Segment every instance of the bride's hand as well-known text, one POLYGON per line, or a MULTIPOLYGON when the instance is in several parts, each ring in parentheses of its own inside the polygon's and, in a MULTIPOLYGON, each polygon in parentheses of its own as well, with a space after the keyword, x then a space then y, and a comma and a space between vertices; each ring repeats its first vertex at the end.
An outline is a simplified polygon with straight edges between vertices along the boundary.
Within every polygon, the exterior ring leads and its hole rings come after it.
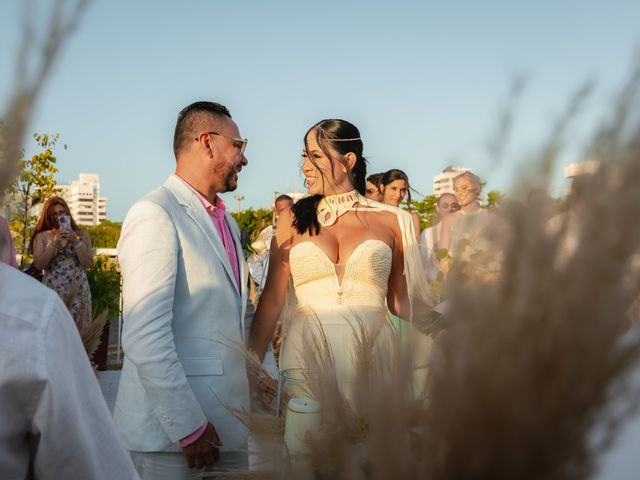
POLYGON ((251 404, 252 411, 269 411, 274 408, 273 403, 276 393, 277 383, 273 378, 267 375, 256 366, 252 364, 247 364, 247 376, 249 384, 251 404))
POLYGON ((450 263, 448 259, 443 259, 439 261, 439 270, 446 276, 449 272, 450 263))

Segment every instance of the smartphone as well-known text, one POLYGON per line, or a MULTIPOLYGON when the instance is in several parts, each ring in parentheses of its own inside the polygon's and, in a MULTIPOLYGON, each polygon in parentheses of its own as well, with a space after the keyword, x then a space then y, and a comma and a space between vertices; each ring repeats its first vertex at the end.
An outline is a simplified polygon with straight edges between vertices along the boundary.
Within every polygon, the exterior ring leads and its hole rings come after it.
POLYGON ((70 217, 67 215, 60 215, 58 219, 60 229, 70 229, 71 227, 70 217))

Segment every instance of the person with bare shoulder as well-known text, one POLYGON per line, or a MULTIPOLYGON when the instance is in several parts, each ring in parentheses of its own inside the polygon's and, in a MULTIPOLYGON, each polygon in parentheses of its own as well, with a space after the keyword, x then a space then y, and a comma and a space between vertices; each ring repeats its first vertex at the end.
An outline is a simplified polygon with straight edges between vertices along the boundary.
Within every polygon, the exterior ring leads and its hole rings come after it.
POLYGON ((333 119, 318 122, 305 134, 302 169, 309 195, 280 214, 271 250, 270 267, 265 286, 253 321, 248 347, 262 359, 272 338, 277 320, 283 308, 290 277, 294 288, 297 312, 290 321, 283 341, 279 369, 309 368, 307 345, 320 335, 325 339, 335 366, 338 381, 347 384, 353 380, 354 370, 353 359, 357 332, 364 328, 381 348, 385 346, 393 332, 387 318, 387 309, 405 320, 410 320, 412 308, 415 312, 428 305, 430 300, 419 249, 413 221, 409 212, 365 198, 366 161, 363 155, 363 144, 358 129, 348 121, 333 119))
POLYGON ((38 270, 43 272, 42 283, 57 292, 64 302, 68 304, 72 315, 76 322, 83 325, 89 325, 92 320, 91 293, 86 271, 92 264, 93 258, 91 242, 88 232, 77 225, 66 202, 61 197, 52 196, 45 203, 42 213, 33 233, 29 246, 29 250, 33 256, 33 266, 38 270))

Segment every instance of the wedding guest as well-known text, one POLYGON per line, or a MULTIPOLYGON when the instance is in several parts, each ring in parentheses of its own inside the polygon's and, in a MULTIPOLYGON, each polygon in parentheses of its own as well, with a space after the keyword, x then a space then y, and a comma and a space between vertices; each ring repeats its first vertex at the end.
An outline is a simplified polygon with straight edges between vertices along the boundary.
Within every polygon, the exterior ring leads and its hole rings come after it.
MULTIPOLYGON (((460 207, 458 211, 451 214, 442 220, 439 248, 448 250, 450 257, 464 259, 470 251, 479 250, 486 250, 487 246, 484 241, 489 223, 489 211, 481 207, 480 202, 481 194, 484 184, 481 179, 470 171, 466 171, 454 177, 453 182, 454 193, 460 207)), ((441 270, 448 273, 448 259, 440 261, 441 270)))
POLYGON ((562 265, 573 256, 580 240, 580 228, 581 228, 585 197, 590 185, 592 178, 592 174, 581 174, 573 178, 570 192, 568 196, 567 201, 569 207, 567 211, 550 218, 546 225, 546 232, 553 235, 562 235, 560 242, 557 261, 558 265, 562 265))
MULTIPOLYGON (((255 283, 257 296, 262 292, 266 279, 268 268, 269 252, 272 239, 275 233, 275 224, 264 227, 257 238, 251 245, 254 253, 249 256, 248 261, 249 269, 251 277, 255 283)), ((274 214, 276 222, 281 212, 290 208, 294 203, 292 198, 289 195, 283 194, 277 197, 274 203, 274 214)), ((257 297, 255 303, 257 304, 257 297)))
POLYGON ((377 201, 382 202, 383 200, 381 190, 381 180, 384 173, 375 173, 368 176, 366 180, 366 184, 365 197, 377 201))
POLYGON ((61 299, 52 291, 30 277, 0 262, 0 406, 0 477, 4 479, 108 479, 121 480, 138 478, 131 460, 113 424, 112 418, 73 321, 61 299))
POLYGON ((439 261, 437 257, 442 222, 445 218, 459 209, 459 205, 454 194, 450 193, 445 193, 439 196, 436 203, 437 223, 431 227, 422 231, 420 238, 420 243, 423 249, 425 256, 427 275, 430 280, 435 280, 439 271, 439 261))
POLYGON ((178 114, 173 141, 176 168, 163 185, 136 202, 126 215, 118 247, 123 279, 123 325, 122 342, 125 355, 114 415, 115 422, 124 437, 142 479, 167 480, 191 478, 193 468, 207 468, 207 473, 216 470, 243 470, 248 464, 246 428, 234 412, 249 410, 249 392, 244 355, 237 346, 244 344, 244 317, 247 304, 247 272, 238 227, 218 194, 237 189, 238 175, 248 162, 244 154, 247 143, 226 107, 217 103, 202 101, 187 106, 178 114))
POLYGON ((46 286, 56 291, 65 303, 70 304, 70 311, 75 321, 85 325, 91 324, 92 319, 91 294, 86 271, 91 265, 93 258, 90 238, 86 230, 80 229, 71 215, 68 205, 61 197, 53 196, 46 201, 40 218, 36 226, 29 245, 29 251, 33 257, 33 267, 44 272, 42 282, 46 286), (74 298, 68 298, 71 293, 74 298))
MULTIPOLYGON (((289 195, 283 194, 277 197, 274 203, 274 215, 276 223, 265 227, 260 233, 258 237, 251 245, 254 252, 248 257, 247 261, 250 274, 255 286, 255 292, 252 298, 252 304, 246 308, 255 310, 246 315, 245 330, 248 333, 251 327, 253 316, 261 294, 264 288, 269 267, 270 251, 272 240, 276 232, 275 224, 276 225, 281 213, 290 209, 294 203, 293 199, 289 195)), ((279 352, 279 347, 281 339, 282 326, 286 321, 287 312, 283 312, 279 319, 273 344, 267 352, 263 361, 263 366, 276 378, 278 374, 277 365, 277 360, 274 353, 279 352)))
POLYGON ((4 218, 0 216, 0 262, 3 262, 17 269, 17 263, 12 239, 11 234, 8 223, 4 218))
POLYGON ((391 169, 382 175, 380 183, 383 203, 397 207, 407 198, 407 206, 413 219, 415 233, 419 236, 421 230, 420 223, 420 219, 416 213, 411 210, 411 198, 410 185, 408 177, 402 170, 396 169, 391 169))

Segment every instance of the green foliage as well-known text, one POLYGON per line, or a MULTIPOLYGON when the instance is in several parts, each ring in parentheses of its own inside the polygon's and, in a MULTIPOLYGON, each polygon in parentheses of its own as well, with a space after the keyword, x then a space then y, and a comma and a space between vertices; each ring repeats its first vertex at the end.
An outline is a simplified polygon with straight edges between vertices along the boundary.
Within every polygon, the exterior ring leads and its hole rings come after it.
POLYGON ((87 271, 87 275, 90 287, 92 298, 92 318, 95 318, 102 313, 107 311, 107 320, 110 321, 118 318, 119 314, 120 304, 121 276, 118 270, 116 262, 104 256, 96 256, 91 266, 87 271))
POLYGON ((436 209, 437 197, 434 195, 429 195, 420 200, 412 200, 412 210, 418 214, 420 218, 421 228, 424 229, 434 225, 438 222, 436 209))
POLYGON ((489 209, 494 209, 498 207, 504 198, 504 196, 501 192, 494 190, 487 192, 487 198, 486 207, 489 209))
POLYGON ((26 263, 27 251, 29 239, 39 218, 31 213, 35 205, 42 203, 49 197, 58 192, 57 184, 53 176, 59 171, 55 166, 57 159, 53 152, 60 136, 56 134, 52 136, 35 133, 33 137, 41 152, 34 155, 29 159, 23 159, 18 162, 18 173, 8 192, 17 196, 18 204, 17 210, 10 220, 10 228, 14 232, 17 253, 21 255, 21 268, 26 263))
POLYGON ((246 242, 243 242, 243 246, 246 252, 248 252, 248 248, 252 241, 256 239, 262 229, 271 224, 273 220, 273 212, 269 209, 259 209, 255 210, 250 208, 237 213, 233 212, 231 214, 236 221, 241 232, 247 232, 242 234, 246 242))
POLYGON ((117 223, 106 220, 96 226, 88 227, 86 229, 91 239, 92 246, 95 248, 116 248, 120 236, 122 225, 121 223, 117 223))
MULTIPOLYGON (((436 212, 437 199, 436 195, 429 195, 420 200, 412 200, 412 211, 416 212, 420 217, 421 229, 424 229, 435 225, 438 221, 437 210, 436 212)), ((487 193, 486 209, 494 209, 498 207, 504 199, 504 195, 500 191, 492 190, 487 193)), ((407 210, 406 203, 402 203, 402 207, 407 210)))

